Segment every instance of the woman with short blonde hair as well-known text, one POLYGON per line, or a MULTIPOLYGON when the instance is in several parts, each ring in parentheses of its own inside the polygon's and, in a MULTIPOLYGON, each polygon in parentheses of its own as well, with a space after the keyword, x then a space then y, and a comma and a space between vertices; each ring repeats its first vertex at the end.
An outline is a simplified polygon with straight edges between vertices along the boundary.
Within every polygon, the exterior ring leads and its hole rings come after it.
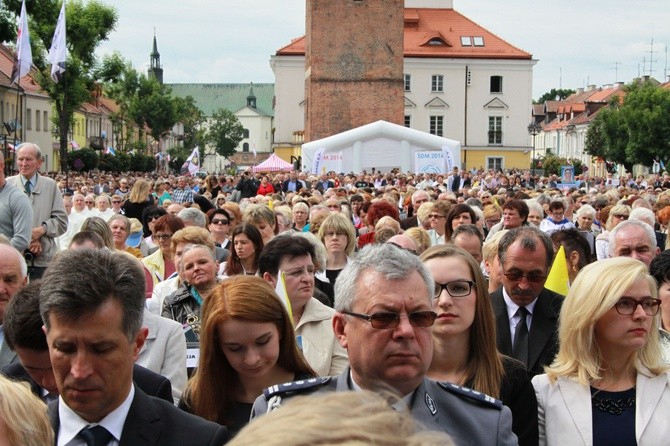
POLYGON ((670 434, 670 423, 651 421, 661 419, 670 413, 670 385, 667 367, 662 363, 659 339, 659 317, 660 301, 657 297, 657 285, 642 262, 625 256, 597 261, 581 270, 566 297, 560 313, 558 335, 560 348, 551 366, 545 368, 546 374, 533 377, 539 408, 540 444, 552 445, 575 444, 630 444, 649 445, 666 444, 670 434))

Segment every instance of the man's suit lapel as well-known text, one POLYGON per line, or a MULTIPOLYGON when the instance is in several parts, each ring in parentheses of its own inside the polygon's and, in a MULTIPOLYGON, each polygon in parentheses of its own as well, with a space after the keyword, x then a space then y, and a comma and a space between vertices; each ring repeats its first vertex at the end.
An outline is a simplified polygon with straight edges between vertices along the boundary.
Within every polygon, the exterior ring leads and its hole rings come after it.
POLYGON ((593 439, 592 428, 591 397, 589 386, 580 385, 576 382, 566 378, 558 378, 558 387, 573 421, 583 441, 584 445, 592 444, 593 439))
POLYGON ((532 369, 549 341, 555 334, 557 323, 558 315, 551 305, 551 297, 543 290, 540 295, 534 308, 532 319, 531 328, 529 334, 529 359, 528 370, 532 369))
POLYGON ((512 356, 512 342, 507 309, 502 294, 502 288, 501 288, 491 294, 491 297, 496 319, 497 339, 498 348, 501 353, 508 356, 512 356))
POLYGON ((156 413, 149 397, 135 385, 135 395, 123 428, 120 441, 118 446, 150 446, 157 445, 161 433, 160 416, 156 413))

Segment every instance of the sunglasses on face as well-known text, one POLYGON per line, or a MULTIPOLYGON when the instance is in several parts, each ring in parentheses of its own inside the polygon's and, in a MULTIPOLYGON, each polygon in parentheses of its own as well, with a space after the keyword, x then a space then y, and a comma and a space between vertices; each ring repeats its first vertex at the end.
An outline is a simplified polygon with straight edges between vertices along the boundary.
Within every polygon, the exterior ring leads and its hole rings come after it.
MULTIPOLYGON (((395 328, 399 325, 400 319, 403 314, 396 312, 378 312, 369 315, 345 311, 342 313, 347 315, 368 321, 374 329, 390 329, 395 328)), ((437 317, 437 313, 428 310, 424 311, 419 311, 411 312, 406 314, 412 326, 420 328, 424 328, 432 326, 437 317)))
POLYGON ((229 220, 223 219, 212 219, 211 222, 211 224, 227 225, 229 224, 229 220))
POLYGON ((503 271, 503 273, 509 280, 516 281, 520 281, 524 277, 529 281, 527 282, 537 283, 541 282, 545 280, 547 276, 544 274, 536 272, 527 273, 517 270, 513 270, 511 271, 503 271))

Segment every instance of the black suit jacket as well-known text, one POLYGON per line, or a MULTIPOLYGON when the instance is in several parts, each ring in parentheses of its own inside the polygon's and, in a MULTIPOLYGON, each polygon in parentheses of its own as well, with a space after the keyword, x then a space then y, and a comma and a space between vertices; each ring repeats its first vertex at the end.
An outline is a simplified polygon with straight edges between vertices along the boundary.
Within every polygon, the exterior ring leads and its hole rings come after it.
POLYGON ((400 222, 400 225, 403 230, 405 230, 409 229, 413 227, 418 227, 418 218, 415 214, 415 216, 404 219, 400 222))
MULTIPOLYGON (((172 394, 171 382, 165 377, 136 364, 135 363, 133 373, 133 380, 138 387, 147 394, 174 404, 174 400, 172 394)), ((34 394, 42 399, 42 388, 33 380, 20 363, 16 363, 2 369, 0 373, 9 378, 18 381, 27 382, 30 386, 34 394)))
MULTIPOLYGON (((545 288, 540 294, 534 308, 529 336, 529 363, 528 372, 531 377, 544 373, 543 366, 551 364, 558 351, 557 323, 564 297, 545 288)), ((509 319, 501 288, 491 294, 496 320, 497 345, 500 352, 505 355, 512 356, 512 339, 509 324, 509 319)))
MULTIPOLYGON (((147 395, 136 386, 134 397, 123 428, 119 444, 123 446, 202 446, 220 446, 226 443, 230 438, 226 428, 185 412, 171 404, 159 399, 147 395)), ((57 440, 59 428, 58 401, 49 406, 51 417, 51 421, 57 440)))

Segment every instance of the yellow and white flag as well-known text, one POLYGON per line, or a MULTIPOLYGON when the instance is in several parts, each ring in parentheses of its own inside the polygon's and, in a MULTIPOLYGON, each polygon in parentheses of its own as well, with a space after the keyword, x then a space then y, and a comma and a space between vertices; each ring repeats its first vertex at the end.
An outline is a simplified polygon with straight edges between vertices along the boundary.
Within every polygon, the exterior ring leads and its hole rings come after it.
POLYGON ((293 320, 291 304, 288 295, 286 288, 285 279, 285 274, 282 270, 278 272, 277 281, 275 291, 278 296, 280 300, 283 304, 287 311, 292 324, 295 325, 293 320))

